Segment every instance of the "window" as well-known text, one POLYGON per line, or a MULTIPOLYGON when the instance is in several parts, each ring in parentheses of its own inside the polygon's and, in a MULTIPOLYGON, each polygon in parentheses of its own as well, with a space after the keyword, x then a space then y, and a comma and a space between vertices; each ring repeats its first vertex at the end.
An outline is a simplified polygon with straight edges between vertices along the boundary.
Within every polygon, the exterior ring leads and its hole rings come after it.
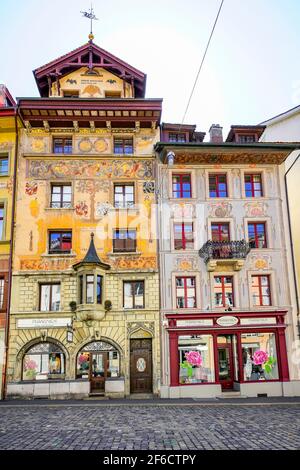
POLYGON ((243 377, 244 381, 278 380, 279 376, 278 369, 278 365, 276 347, 276 338, 274 333, 260 332, 262 333, 245 333, 241 335, 241 340, 243 364, 243 377))
POLYGON ((230 241, 230 232, 229 223, 212 223, 211 226, 212 241, 216 242, 229 241, 230 241))
POLYGON ((60 309, 60 284, 41 284, 40 287, 40 311, 59 311, 60 309))
POLYGON ((186 134, 184 133, 169 133, 169 142, 176 143, 185 143, 186 141, 186 134))
POLYGON ((83 286, 83 275, 80 275, 79 278, 79 304, 83 304, 84 300, 82 299, 84 299, 83 286))
POLYGON ((56 254, 65 253, 69 253, 71 252, 72 244, 72 232, 70 231, 54 231, 49 233, 49 253, 52 254, 58 253, 56 254))
POLYGON ((71 208, 72 192, 72 188, 71 184, 61 185, 53 185, 55 184, 51 185, 51 208, 71 208))
POLYGON ((0 310, 4 308, 4 295, 5 283, 5 279, 1 277, 0 278, 0 310))
POLYGON ((103 282, 103 277, 101 275, 97 275, 97 304, 102 304, 102 294, 103 286, 102 288, 103 282))
POLYGON ((216 307, 233 307, 234 305, 233 279, 233 277, 229 276, 214 276, 214 302, 216 307))
POLYGON ((249 244, 251 248, 265 248, 267 247, 266 238, 266 232, 265 223, 257 222, 255 223, 248 223, 248 234, 249 244))
POLYGON ((196 298, 195 281, 195 277, 176 277, 176 308, 196 308, 196 298))
POLYGON ((115 138, 114 141, 114 153, 123 155, 124 154, 133 154, 133 138, 115 138))
POLYGON ((115 208, 129 208, 134 206, 134 185, 132 184, 130 185, 115 185, 114 188, 114 204, 115 208))
POLYGON ((103 276, 91 274, 84 275, 79 275, 79 303, 81 304, 85 303, 90 304, 95 304, 95 290, 94 288, 96 279, 96 304, 102 304, 102 294, 103 276), (85 281, 85 289, 84 286, 84 279, 85 281))
POLYGON ((63 96, 66 98, 79 98, 79 91, 77 90, 69 90, 67 91, 63 91, 63 96))
POLYGON ((246 197, 261 197, 263 196, 262 185, 262 179, 261 174, 248 174, 244 176, 245 180, 245 193, 246 197))
POLYGON ((95 303, 94 302, 94 275, 87 275, 86 278, 86 303, 89 304, 95 303))
POLYGON ((113 246, 113 251, 116 252, 135 252, 136 250, 136 230, 126 229, 118 229, 114 231, 113 246))
POLYGON ((241 143, 252 143, 256 142, 256 139, 254 134, 250 134, 248 135, 239 135, 238 138, 238 142, 241 143))
POLYGON ((270 278, 269 275, 256 275, 252 277, 252 287, 251 285, 252 292, 252 296, 253 306, 271 306, 270 278))
POLYGON ((68 137, 64 138, 54 138, 53 141, 53 153, 58 154, 72 154, 72 138, 68 137))
POLYGON ((110 90, 112 91, 105 91, 105 98, 121 98, 121 91, 114 91, 110 90))
POLYGON ((191 175, 189 174, 178 174, 176 175, 172 175, 172 188, 173 198, 190 198, 192 197, 191 188, 191 175))
POLYGON ((174 249, 177 250, 181 250, 194 249, 193 223, 174 223, 174 249))
POLYGON ((54 379, 65 373, 65 358, 61 348, 54 344, 50 343, 40 343, 35 345, 28 350, 23 359, 23 380, 37 380, 54 379))
POLYGON ((144 281, 142 281, 126 282, 128 281, 124 282, 124 302, 123 304, 125 309, 140 309, 144 308, 144 281))
POLYGON ((213 335, 193 335, 191 336, 187 335, 178 337, 179 374, 179 384, 204 383, 210 383, 215 381, 214 364, 214 356, 213 335))
POLYGON ((8 174, 8 157, 0 157, 0 176, 7 176, 8 174))
POLYGON ((210 174, 209 177, 209 195, 211 198, 215 198, 228 197, 227 184, 227 179, 226 174, 210 174))
POLYGON ((3 204, 0 204, 0 239, 1 241, 4 237, 4 219, 5 209, 3 204))

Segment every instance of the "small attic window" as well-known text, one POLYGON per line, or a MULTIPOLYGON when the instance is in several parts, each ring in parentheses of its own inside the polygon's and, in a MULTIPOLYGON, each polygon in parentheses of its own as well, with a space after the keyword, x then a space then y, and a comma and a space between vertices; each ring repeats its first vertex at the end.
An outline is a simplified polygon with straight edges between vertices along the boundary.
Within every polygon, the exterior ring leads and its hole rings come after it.
POLYGON ((66 98, 79 98, 79 91, 77 90, 66 90, 64 91, 63 92, 63 96, 66 98))
POLYGON ((238 142, 241 143, 253 143, 257 141, 256 136, 255 134, 239 134, 238 137, 238 142))
POLYGON ((105 98, 121 98, 121 91, 115 91, 111 90, 113 91, 105 91, 105 98))

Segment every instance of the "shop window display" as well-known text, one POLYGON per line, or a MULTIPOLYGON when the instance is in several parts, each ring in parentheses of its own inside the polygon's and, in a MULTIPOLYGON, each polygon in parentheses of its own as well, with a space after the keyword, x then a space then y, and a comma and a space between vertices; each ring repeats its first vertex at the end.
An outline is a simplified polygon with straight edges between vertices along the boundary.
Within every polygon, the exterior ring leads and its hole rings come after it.
POLYGON ((179 384, 210 383, 215 381, 214 364, 213 339, 212 335, 193 335, 191 336, 181 336, 178 338, 179 362, 180 366, 179 371, 179 384))
POLYGON ((275 333, 249 333, 249 334, 241 334, 244 379, 246 381, 254 381, 275 380, 279 380, 278 365, 276 348, 275 333))
POLYGON ((41 380, 61 378, 61 377, 65 372, 65 360, 63 352, 57 345, 50 343, 39 343, 30 348, 25 355, 23 359, 23 380, 41 380))

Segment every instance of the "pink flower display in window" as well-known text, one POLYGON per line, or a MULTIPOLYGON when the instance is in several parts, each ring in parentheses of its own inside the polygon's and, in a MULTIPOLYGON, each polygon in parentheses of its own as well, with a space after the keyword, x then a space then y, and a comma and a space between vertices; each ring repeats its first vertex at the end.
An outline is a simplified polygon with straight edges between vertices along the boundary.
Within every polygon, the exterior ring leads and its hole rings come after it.
POLYGON ((268 361, 269 357, 267 353, 265 351, 259 350, 257 351, 255 351, 253 355, 253 361, 255 365, 261 365, 268 361))
POLYGON ((191 351, 185 354, 185 358, 188 363, 193 366, 201 367, 203 362, 201 355, 198 351, 191 351))

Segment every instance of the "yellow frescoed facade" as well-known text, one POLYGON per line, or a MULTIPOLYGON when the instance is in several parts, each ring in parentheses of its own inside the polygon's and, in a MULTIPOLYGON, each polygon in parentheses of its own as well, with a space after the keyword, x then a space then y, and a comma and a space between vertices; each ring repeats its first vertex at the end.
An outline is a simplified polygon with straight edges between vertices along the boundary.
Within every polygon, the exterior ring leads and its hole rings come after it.
POLYGON ((155 202, 153 145, 159 140, 159 123, 162 101, 144 99, 145 75, 96 46, 91 42, 34 72, 42 98, 20 99, 18 105, 26 127, 21 133, 18 157, 18 182, 16 211, 15 248, 13 262, 12 298, 10 317, 10 341, 7 395, 11 397, 81 397, 97 394, 109 396, 126 396, 133 393, 158 393, 160 377, 159 319, 159 286, 155 227, 150 224, 151 206, 155 202), (111 65, 99 67, 103 62, 111 65))
POLYGON ((15 103, 8 90, 4 85, 0 85, 0 393, 2 398, 4 387, 4 378, 5 348, 7 341, 6 335, 7 317, 9 281, 10 248, 12 211, 14 166, 16 142, 17 136, 16 126, 20 126, 19 119, 16 122, 15 103))

